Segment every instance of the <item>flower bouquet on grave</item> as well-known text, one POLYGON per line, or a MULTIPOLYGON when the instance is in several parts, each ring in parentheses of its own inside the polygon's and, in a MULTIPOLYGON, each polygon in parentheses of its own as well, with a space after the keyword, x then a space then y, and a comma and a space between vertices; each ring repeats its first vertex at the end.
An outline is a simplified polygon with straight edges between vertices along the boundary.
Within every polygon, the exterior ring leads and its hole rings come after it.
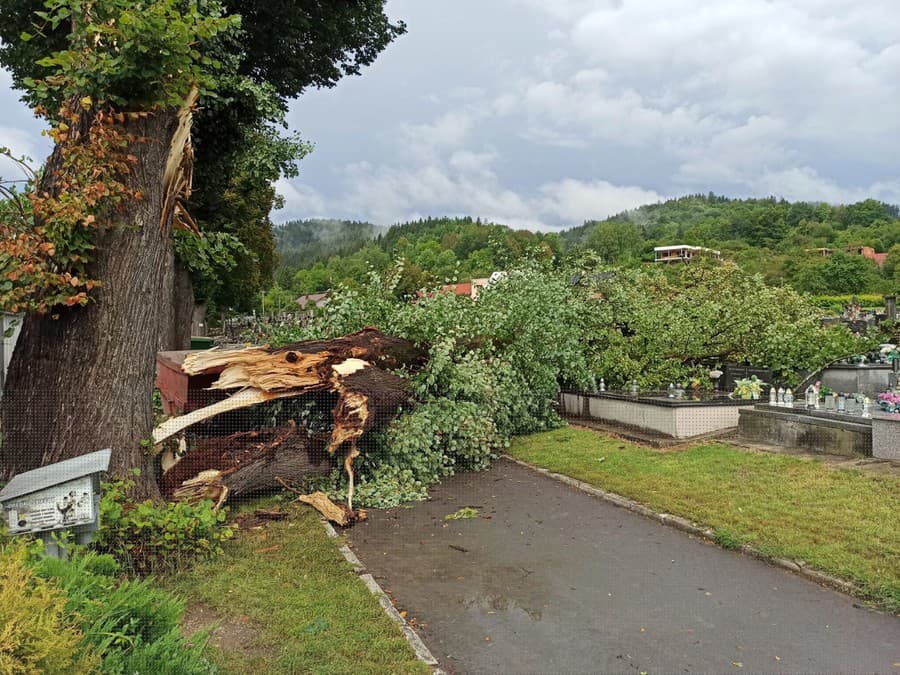
POLYGON ((900 394, 893 392, 886 392, 878 395, 879 406, 886 412, 893 413, 900 412, 900 394))
POLYGON ((759 400, 763 385, 764 387, 767 384, 754 375, 749 378, 743 378, 735 381, 735 388, 732 394, 732 397, 744 400, 759 400))

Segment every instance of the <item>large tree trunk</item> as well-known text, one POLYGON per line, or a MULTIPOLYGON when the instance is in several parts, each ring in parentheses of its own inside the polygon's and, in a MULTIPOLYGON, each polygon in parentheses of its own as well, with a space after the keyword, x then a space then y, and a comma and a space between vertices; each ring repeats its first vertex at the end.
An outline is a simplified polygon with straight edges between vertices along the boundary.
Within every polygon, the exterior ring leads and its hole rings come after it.
MULTIPOLYGON (((150 437, 152 426, 151 398, 157 348, 172 336, 173 263, 170 217, 161 223, 164 200, 162 179, 172 139, 178 125, 177 111, 169 110, 127 123, 129 131, 145 139, 130 150, 139 160, 126 182, 142 191, 143 199, 129 201, 114 217, 118 226, 98 233, 91 273, 104 284, 93 293, 93 302, 82 308, 60 309, 58 319, 33 314, 25 319, 0 403, 2 442, 0 449, 0 479, 47 464, 106 447, 113 448, 111 471, 122 472, 135 466, 143 469, 137 490, 140 496, 159 495, 142 441, 150 437)), ((53 157, 44 176, 51 174, 53 157)))
POLYGON ((174 261, 172 313, 172 320, 171 329, 167 338, 160 346, 160 351, 173 350, 186 350, 190 348, 190 341, 192 330, 192 322, 194 310, 194 297, 190 272, 184 263, 175 257, 174 261))

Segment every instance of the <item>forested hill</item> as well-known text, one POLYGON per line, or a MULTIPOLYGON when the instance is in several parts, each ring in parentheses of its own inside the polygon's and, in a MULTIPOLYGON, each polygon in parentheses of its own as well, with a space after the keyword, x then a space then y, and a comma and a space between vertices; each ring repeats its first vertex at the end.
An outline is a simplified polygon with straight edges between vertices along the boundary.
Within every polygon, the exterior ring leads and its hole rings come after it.
MULTIPOLYGON (((790 202, 773 198, 759 199, 731 199, 710 194, 687 196, 641 207, 609 218, 601 222, 634 224, 644 240, 671 243, 709 244, 731 242, 754 246, 778 247, 800 245, 823 245, 841 238, 836 234, 843 231, 848 242, 856 237, 863 244, 886 250, 896 242, 899 211, 898 206, 870 200, 853 204, 832 206, 824 203, 790 202)), ((597 233, 598 221, 588 221, 582 225, 563 232, 562 237, 569 245, 583 245, 589 243, 591 235, 597 233)))
POLYGON ((567 250, 580 247, 593 249, 608 262, 626 264, 653 260, 653 246, 677 244, 698 245, 720 250, 724 257, 734 260, 746 269, 762 274, 770 284, 790 283, 799 290, 812 293, 856 293, 870 291, 893 291, 900 283, 900 210, 895 206, 872 200, 846 205, 787 201, 774 199, 732 199, 711 195, 692 195, 638 208, 601 221, 591 221, 561 234, 567 250), (882 265, 857 254, 845 254, 864 246, 889 255, 882 265), (832 257, 817 256, 817 248, 835 251, 832 257))
POLYGON ((712 248, 774 284, 790 283, 802 291, 819 294, 894 291, 900 289, 900 212, 897 207, 871 199, 846 206, 771 199, 732 199, 711 195, 693 195, 641 207, 604 220, 590 221, 560 233, 534 233, 469 218, 431 218, 382 228, 366 223, 326 220, 297 221, 280 226, 275 232, 282 261, 277 279, 281 289, 297 294, 327 290, 342 282, 363 283, 370 268, 385 269, 397 260, 404 260, 403 286, 415 289, 453 279, 464 280, 486 276, 524 256, 541 257, 577 255, 580 250, 592 250, 609 264, 633 265, 653 260, 654 245, 689 244, 712 248), (852 252, 863 245, 884 254, 876 261, 852 252), (825 247, 835 252, 829 257, 816 253, 825 247))
POLYGON ((284 286, 285 270, 291 275, 299 269, 310 266, 317 260, 336 255, 350 255, 364 246, 376 236, 386 229, 368 222, 329 219, 291 220, 274 227, 276 247, 280 257, 279 280, 284 286))
POLYGON ((369 269, 385 270, 396 260, 404 260, 402 286, 414 289, 455 279, 462 280, 487 276, 525 255, 549 258, 561 253, 559 236, 555 234, 534 233, 469 218, 429 218, 396 225, 388 229, 378 228, 367 223, 348 223, 344 221, 296 221, 280 226, 276 232, 276 240, 281 259, 281 265, 276 279, 280 287, 298 294, 324 291, 341 283, 364 284, 369 269))

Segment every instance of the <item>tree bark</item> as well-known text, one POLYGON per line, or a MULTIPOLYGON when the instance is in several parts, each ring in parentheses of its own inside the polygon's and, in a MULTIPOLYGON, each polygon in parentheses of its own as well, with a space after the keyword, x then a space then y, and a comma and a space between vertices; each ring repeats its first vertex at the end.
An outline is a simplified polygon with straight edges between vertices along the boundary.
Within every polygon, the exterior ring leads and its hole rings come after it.
POLYGON ((160 351, 171 350, 185 350, 190 349, 194 308, 194 297, 190 273, 186 266, 176 257, 173 262, 174 268, 172 305, 173 309, 171 330, 165 343, 160 346, 160 351))
POLYGON ((292 423, 286 426, 202 439, 196 448, 188 452, 161 477, 160 485, 163 495, 170 497, 184 484, 202 475, 207 477, 206 482, 211 485, 227 486, 229 499, 257 495, 269 491, 282 489, 279 479, 291 482, 298 482, 314 476, 328 474, 335 466, 327 451, 328 434, 314 434, 292 423))
MULTIPOLYGON (((164 199, 162 179, 173 134, 177 127, 177 110, 168 110, 127 123, 129 131, 145 139, 130 148, 139 161, 125 182, 143 192, 143 199, 129 201, 113 215, 117 227, 97 232, 91 276, 103 282, 87 306, 70 309, 60 308, 58 320, 46 315, 29 315, 25 320, 0 404, 0 428, 3 434, 0 449, 0 479, 50 463, 106 447, 113 449, 111 470, 117 474, 134 467, 143 469, 136 491, 138 496, 159 496, 149 459, 140 442, 150 437, 152 426, 151 397, 154 379, 156 350, 172 335, 173 257, 170 219, 161 224, 164 199)), ((52 156, 44 175, 52 175, 54 160, 52 156)))

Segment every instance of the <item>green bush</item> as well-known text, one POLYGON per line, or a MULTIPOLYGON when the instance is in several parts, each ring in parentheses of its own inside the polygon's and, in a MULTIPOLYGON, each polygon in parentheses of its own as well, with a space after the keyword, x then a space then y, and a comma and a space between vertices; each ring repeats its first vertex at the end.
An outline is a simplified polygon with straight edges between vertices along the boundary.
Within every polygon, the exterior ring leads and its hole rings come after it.
POLYGON ((83 635, 67 607, 66 594, 37 575, 28 567, 26 547, 22 544, 9 544, 0 548, 0 673, 86 673, 94 671, 99 661, 97 654, 83 641, 83 635))
POLYGON ((100 555, 91 552, 77 555, 67 561, 44 557, 34 563, 35 575, 55 584, 65 592, 65 610, 71 616, 76 617, 85 643, 103 659, 101 672, 115 675, 147 672, 160 673, 212 673, 213 669, 203 656, 206 640, 202 634, 193 637, 188 645, 181 636, 179 626, 184 607, 184 602, 153 586, 149 580, 118 580, 119 564, 109 555, 100 555))
POLYGON ((818 308, 824 309, 836 314, 840 313, 846 305, 850 305, 855 297, 863 309, 882 309, 884 306, 884 296, 881 294, 861 294, 856 296, 850 295, 815 295, 809 296, 810 302, 818 308))
POLYGON ((221 553, 223 543, 233 535, 232 530, 224 526, 226 515, 223 510, 215 511, 211 501, 205 500, 193 505, 184 502, 157 504, 149 500, 139 503, 129 501, 127 494, 133 485, 133 480, 118 480, 104 485, 104 492, 100 507, 100 528, 94 537, 93 549, 111 554, 130 574, 170 573, 189 561, 211 557, 221 553))

